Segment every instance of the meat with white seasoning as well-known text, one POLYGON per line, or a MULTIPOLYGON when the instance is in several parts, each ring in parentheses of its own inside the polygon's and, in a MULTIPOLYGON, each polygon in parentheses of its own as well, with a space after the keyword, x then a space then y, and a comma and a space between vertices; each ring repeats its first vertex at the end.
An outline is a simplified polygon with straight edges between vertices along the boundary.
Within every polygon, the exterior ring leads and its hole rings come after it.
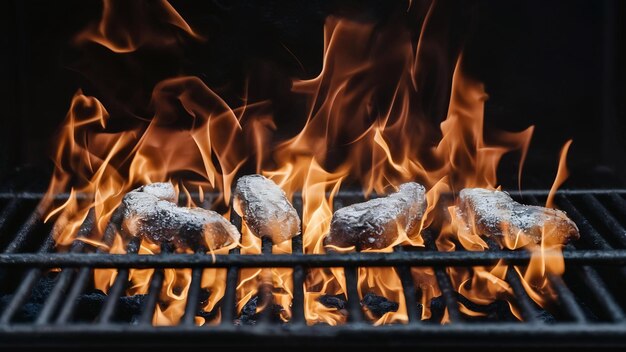
POLYGON ((244 176, 238 179, 234 193, 233 208, 242 218, 246 225, 256 237, 269 237, 275 245, 276 244, 289 240, 300 233, 300 229, 301 221, 295 209, 287 198, 283 190, 272 181, 261 175, 255 174, 244 176))
POLYGON ((188 248, 195 249, 203 247, 207 249, 216 249, 230 245, 239 241, 240 235, 236 228, 217 212, 200 208, 179 207, 176 203, 176 193, 171 183, 154 183, 141 187, 126 194, 122 202, 123 217, 122 232, 127 236, 138 236, 146 238, 155 243, 172 243, 178 248, 186 249, 188 248))
POLYGON ((462 189, 459 195, 458 203, 451 215, 456 217, 460 226, 465 226, 467 230, 474 228, 481 235, 505 238, 512 243, 518 242, 519 236, 535 243, 540 243, 544 233, 549 244, 565 243, 570 240, 580 238, 579 231, 575 223, 567 217, 566 213, 560 210, 536 206, 523 205, 513 200, 507 192, 477 188, 462 189))
POLYGON ((377 198, 361 203, 353 204, 337 210, 333 215, 329 233, 324 240, 324 245, 344 248, 354 246, 356 250, 373 249, 380 249, 388 247, 398 238, 400 231, 404 231, 410 237, 416 234, 421 228, 421 224, 427 204, 424 187, 414 181, 400 185, 398 191, 385 197, 377 198))

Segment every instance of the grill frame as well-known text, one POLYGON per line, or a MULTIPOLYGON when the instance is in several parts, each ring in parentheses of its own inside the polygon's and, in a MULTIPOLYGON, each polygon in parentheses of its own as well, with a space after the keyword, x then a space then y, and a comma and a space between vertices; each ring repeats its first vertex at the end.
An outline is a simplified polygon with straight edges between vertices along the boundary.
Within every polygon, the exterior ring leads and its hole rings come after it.
MULTIPOLYGON (((434 246, 433 235, 425 231, 426 250, 406 251, 397 246, 393 253, 363 253, 312 255, 302 254, 302 237, 297 235, 292 244, 294 255, 271 255, 271 243, 265 241, 262 255, 241 255, 236 248, 227 255, 208 256, 203 254, 177 254, 163 253, 149 256, 136 254, 137 243, 129 245, 130 254, 82 253, 84 243, 76 240, 68 253, 51 253, 53 242, 50 236, 46 236, 36 253, 19 252, 25 242, 34 232, 50 203, 39 203, 0 254, 0 270, 27 268, 23 281, 17 286, 14 297, 0 314, 0 346, 30 345, 43 346, 127 346, 157 344, 161 347, 186 345, 191 346, 213 346, 223 344, 254 346, 263 345, 306 344, 310 346, 368 345, 394 346, 407 345, 432 346, 493 346, 499 344, 522 347, 539 346, 572 347, 626 347, 626 314, 592 264, 620 267, 622 279, 626 280, 626 234, 623 226, 597 197, 607 197, 615 204, 621 218, 626 212, 626 190, 564 190, 557 193, 557 204, 569 214, 581 229, 581 240, 566 247, 563 253, 566 264, 576 266, 582 278, 598 298, 611 322, 590 322, 571 291, 561 278, 550 278, 559 295, 559 305, 572 321, 549 324, 537 319, 536 307, 521 285, 519 277, 510 270, 507 279, 513 290, 525 321, 510 323, 480 323, 464 321, 445 267, 465 267, 492 264, 503 258, 509 265, 526 263, 531 255, 524 251, 438 252, 434 246), (96 323, 71 323, 74 301, 84 290, 93 268, 118 268, 118 275, 109 292, 109 297, 117 297, 123 293, 130 268, 193 268, 190 289, 184 315, 179 325, 170 327, 155 327, 150 324, 151 310, 135 325, 111 322, 118 299, 106 299, 96 323), (349 322, 339 326, 306 326, 303 307, 304 298, 303 285, 307 268, 345 267, 348 297, 356 295, 356 267, 394 266, 401 278, 407 301, 408 324, 373 326, 365 321, 358 300, 348 300, 349 322), (291 323, 278 325, 261 322, 254 326, 237 326, 231 323, 235 317, 235 293, 239 269, 249 267, 293 267, 294 293, 291 323), (451 324, 443 325, 422 322, 419 317, 409 268, 420 266, 433 267, 449 313, 451 324), (228 268, 226 291, 221 304, 222 322, 216 326, 196 326, 193 322, 198 300, 202 268, 228 268), (48 267, 75 268, 61 272, 37 319, 31 323, 13 323, 12 318, 28 297, 28 293, 48 267), (607 231, 599 231, 572 202, 571 197, 579 197, 592 207, 585 212, 604 218, 607 231), (614 248, 611 243, 618 243, 620 248, 614 248)), ((40 199, 41 193, 0 193, 0 200, 7 201, 0 215, 0 231, 22 202, 40 199)), ((146 306, 153 309, 158 298, 159 274, 152 276, 146 306)), ((538 203, 537 198, 547 196, 547 190, 533 190, 512 193, 530 203, 538 203)), ((335 200, 336 208, 355 200, 361 194, 346 192, 335 200)), ((232 211, 234 224, 240 229, 242 220, 232 211)), ((301 199, 296 197, 294 205, 301 215, 301 199)), ((80 230, 89 232, 92 225, 87 221, 80 230)))

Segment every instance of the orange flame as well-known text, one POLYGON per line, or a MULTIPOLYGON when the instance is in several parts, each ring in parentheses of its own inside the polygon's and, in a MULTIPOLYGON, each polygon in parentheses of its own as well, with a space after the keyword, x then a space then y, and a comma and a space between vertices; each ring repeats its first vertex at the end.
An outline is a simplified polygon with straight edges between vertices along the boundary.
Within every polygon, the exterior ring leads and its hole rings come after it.
POLYGON ((569 177, 569 173, 566 164, 568 152, 573 140, 570 140, 565 143, 560 152, 560 156, 559 161, 557 172, 554 182, 550 190, 546 203, 546 207, 550 208, 554 208, 554 198, 557 190, 565 181, 569 177))
MULTIPOLYGON (((282 268, 260 269, 253 269, 247 268, 240 270, 239 284, 237 288, 237 312, 241 313, 244 307, 254 296, 258 294, 258 302, 256 308, 256 314, 270 308, 269 305, 274 304, 279 305, 282 309, 279 315, 282 320, 286 322, 291 318, 291 312, 290 308, 293 297, 292 269, 282 268)), ((261 254, 261 239, 253 235, 244 223, 242 226, 242 246, 241 250, 242 254, 261 254)), ((272 254, 282 254, 291 253, 291 243, 287 241, 272 246, 272 254)))
MULTIPOLYGON (((244 133, 234 112, 214 93, 197 78, 183 77, 162 81, 153 91, 154 118, 148 122, 137 121, 135 128, 122 132, 109 132, 109 114, 98 100, 84 95, 79 90, 75 95, 59 139, 59 145, 55 158, 56 168, 48 192, 49 196, 58 193, 71 183, 72 191, 67 201, 49 213, 46 220, 56 217, 55 240, 59 246, 66 246, 78 239, 114 253, 126 253, 125 246, 128 240, 115 233, 111 244, 104 243, 104 235, 112 215, 119 205, 125 193, 140 185, 183 177, 186 182, 202 189, 219 190, 223 201, 227 203, 234 175, 245 159, 245 150, 233 142, 244 133), (88 238, 76 238, 79 228, 88 215, 92 208, 97 225, 88 238), (93 195, 93 199, 87 201, 77 198, 77 194, 93 195)), ((184 310, 184 302, 170 291, 163 291, 166 308, 157 311, 154 323, 177 322, 184 310)), ((154 270, 132 270, 129 274, 130 286, 128 294, 146 293, 154 270)), ((111 269, 97 269, 94 274, 97 288, 106 291, 116 277, 116 271, 111 269)), ((206 278, 203 283, 212 287, 213 295, 204 307, 212 309, 223 293, 222 283, 206 278)), ((166 271, 164 287, 172 287, 182 280, 188 280, 183 273, 166 271)), ((139 254, 152 254, 160 251, 160 247, 143 240, 139 254)), ((195 206, 185 185, 181 183, 180 188, 187 195, 188 205, 195 206)), ((224 275, 223 270, 205 270, 205 275, 224 275)))
MULTIPOLYGON (((112 126, 114 122, 101 102, 78 91, 73 99, 59 140, 55 160, 56 168, 47 194, 52 195, 71 187, 69 198, 50 212, 45 220, 56 219, 55 239, 60 247, 66 247, 77 239, 111 253, 125 253, 128 240, 114 230, 111 238, 103 238, 124 195, 135 187, 154 182, 173 181, 190 207, 205 203, 205 191, 220 194, 210 206, 228 205, 232 183, 245 161, 252 160, 257 171, 274 180, 292 200, 299 190, 302 197, 303 251, 307 254, 325 254, 323 239, 330 229, 335 197, 342 184, 358 183, 366 196, 385 193, 404 182, 417 181, 427 186, 427 208, 420 228, 441 228, 436 247, 442 251, 455 251, 457 242, 467 250, 481 251, 489 248, 479 231, 451 213, 449 218, 445 212, 446 194, 467 187, 498 188, 497 167, 505 153, 519 152, 519 179, 535 127, 518 132, 494 131, 484 126, 484 105, 487 97, 483 84, 464 74, 460 55, 454 68, 447 114, 438 131, 426 119, 418 90, 418 75, 425 71, 419 56, 423 55, 422 37, 433 11, 434 3, 425 15, 417 46, 412 40, 412 32, 397 21, 382 25, 329 17, 325 22, 323 66, 317 78, 293 81, 293 92, 308 97, 306 122, 298 134, 270 149, 273 133, 277 128, 265 102, 248 104, 246 95, 243 106, 233 109, 197 77, 183 76, 164 80, 154 87, 152 98, 153 117, 135 120, 132 126, 119 133, 112 126), (97 225, 86 238, 75 237, 92 210, 97 225), (198 203, 189 191, 197 189, 198 203), (81 194, 91 195, 93 199, 80 198, 81 194)), ((77 42, 93 41, 117 53, 129 53, 143 46, 164 46, 179 44, 180 35, 201 39, 167 1, 129 4, 105 0, 102 20, 77 36, 77 42)), ((292 270, 287 268, 241 269, 237 291, 237 309, 239 313, 255 294, 263 300, 256 307, 258 313, 271 304, 281 305, 280 319, 289 321, 293 293, 292 270)), ((528 266, 512 268, 522 277, 524 287, 536 302, 544 307, 554 295, 546 278, 563 273, 563 258, 547 258, 546 251, 560 250, 561 244, 547 242, 549 232, 557 229, 544 228, 543 241, 538 245, 519 240, 502 242, 504 249, 526 248, 534 254, 528 266)), ((319 300, 322 295, 347 295, 345 275, 341 268, 309 269, 304 285, 305 317, 308 324, 340 324, 346 321, 346 312, 324 306, 319 300)), ((477 304, 488 304, 499 298, 512 303, 512 291, 505 279, 509 267, 503 263, 469 269, 447 269, 458 292, 477 304)), ((365 314, 375 325, 408 322, 403 286, 394 268, 358 268, 359 299, 370 292, 399 303, 399 310, 377 317, 367 310, 365 314)), ((190 269, 165 269, 159 303, 152 319, 155 325, 177 324, 183 314, 191 281, 190 269)), ((422 319, 431 318, 430 300, 441 294, 432 268, 410 268, 423 308, 422 319)), ((225 269, 204 269, 201 286, 212 292, 202 309, 213 312, 225 292, 225 269)), ((129 270, 127 295, 146 293, 155 269, 129 270)), ((389 253, 395 245, 424 247, 424 240, 419 232, 410 236, 399 227, 396 242, 380 251, 389 253)), ((241 253, 254 255, 261 253, 261 241, 243 225, 241 253)), ((116 269, 94 269, 95 287, 107 292, 117 276, 116 269)), ((565 160, 571 140, 562 148, 559 169, 547 205, 553 207, 553 194, 567 176, 565 160)), ((149 255, 160 252, 159 245, 142 239, 138 254, 149 255)), ((273 245, 273 254, 291 254, 291 242, 273 245)), ((198 318, 196 323, 211 324, 219 322, 219 312, 214 322, 198 318)), ((463 314, 480 315, 461 305, 463 314)), ((228 247, 210 253, 227 254, 228 247)), ((510 303, 512 312, 519 317, 516 307, 510 303)))
POLYGON ((133 52, 143 45, 166 47, 177 43, 179 39, 177 31, 197 40, 204 39, 193 30, 167 0, 152 1, 134 1, 104 0, 102 16, 99 22, 91 25, 76 37, 77 43, 92 42, 99 44, 116 53, 126 53, 133 52))

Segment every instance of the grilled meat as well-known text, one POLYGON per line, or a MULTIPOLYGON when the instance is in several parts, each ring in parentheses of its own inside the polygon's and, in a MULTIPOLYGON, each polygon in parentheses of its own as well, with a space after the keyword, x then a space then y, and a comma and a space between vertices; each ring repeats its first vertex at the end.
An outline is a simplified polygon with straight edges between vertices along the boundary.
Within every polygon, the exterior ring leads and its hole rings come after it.
POLYGON ((122 201, 123 213, 122 232, 128 236, 142 236, 156 243, 172 243, 178 248, 189 248, 194 249, 202 247, 216 249, 226 246, 239 241, 240 235, 236 228, 217 212, 200 208, 194 208, 180 207, 175 203, 176 193, 171 183, 156 183, 143 186, 126 194, 122 201))
POLYGON ((371 249, 380 249, 388 247, 398 238, 400 231, 405 231, 410 237, 420 230, 421 223, 427 204, 424 187, 417 183, 411 182, 400 185, 398 191, 385 197, 373 199, 362 203, 358 203, 337 210, 333 215, 329 233, 324 240, 324 246, 347 247, 355 246, 356 250, 371 249))
POLYGON ((247 226, 256 237, 269 237, 276 244, 283 242, 292 238, 300 233, 300 219, 296 211, 287 198, 284 192, 272 181, 261 175, 254 175, 242 176, 238 179, 234 193, 234 199, 233 206, 235 211, 240 215, 247 226))
POLYGON ((454 210, 452 215, 456 217, 460 224, 476 230, 481 235, 499 237, 505 237, 512 243, 516 243, 520 236, 535 243, 540 243, 542 239, 542 234, 546 234, 546 239, 550 244, 563 243, 580 237, 576 224, 568 218, 564 211, 536 206, 523 205, 513 200, 506 192, 479 188, 468 188, 460 191, 458 204, 454 210))

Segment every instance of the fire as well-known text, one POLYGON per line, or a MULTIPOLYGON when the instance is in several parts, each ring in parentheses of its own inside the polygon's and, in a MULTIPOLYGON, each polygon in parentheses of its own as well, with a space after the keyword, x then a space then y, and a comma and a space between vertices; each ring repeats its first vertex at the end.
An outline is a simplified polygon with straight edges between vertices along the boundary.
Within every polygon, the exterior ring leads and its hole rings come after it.
MULTIPOLYGON (((480 306, 499 300, 513 302, 513 291, 505 279, 511 269, 519 276, 530 297, 545 308, 554 297, 548 277, 564 273, 563 259, 544 256, 545 251, 561 250, 562 243, 547 243, 548 233, 557 229, 544 228, 543 241, 537 245, 523 241, 523 235, 514 241, 507 240, 492 249, 478 231, 446 211, 451 195, 467 187, 498 188, 497 167, 505 153, 518 153, 520 180, 534 127, 518 132, 495 131, 484 124, 484 105, 488 97, 483 84, 464 73, 461 54, 457 60, 450 83, 450 96, 447 114, 438 129, 426 117, 421 76, 429 70, 423 58, 426 49, 422 37, 436 3, 432 4, 425 16, 418 41, 402 20, 380 25, 329 16, 324 27, 323 67, 317 77, 306 80, 293 79, 292 94, 307 97, 307 118, 299 133, 286 140, 273 141, 273 131, 281 128, 274 123, 269 102, 248 102, 247 93, 240 107, 232 107, 198 77, 182 76, 165 79, 153 87, 149 116, 140 116, 134 121, 122 123, 111 116, 101 101, 78 90, 73 98, 54 154, 55 170, 47 195, 70 191, 69 199, 49 212, 45 221, 55 219, 55 240, 60 250, 64 251, 77 239, 109 253, 126 254, 131 247, 112 220, 125 194, 138 186, 155 182, 173 182, 189 207, 203 206, 219 210, 227 217, 232 185, 242 167, 248 163, 278 184, 293 201, 300 193, 302 201, 302 241, 304 254, 326 254, 323 241, 329 230, 335 206, 335 197, 342 186, 359 185, 366 197, 384 194, 405 182, 418 181, 427 187, 427 208, 420 227, 440 233, 435 246, 441 251, 454 251, 458 245, 470 251, 527 249, 533 254, 527 266, 509 266, 505 263, 468 269, 448 268, 448 273, 457 292, 480 306), (77 237, 80 226, 92 216, 95 221, 94 231, 84 237, 77 237)), ((181 38, 202 39, 167 1, 129 4, 105 0, 101 22, 90 26, 77 36, 77 42, 95 42, 116 53, 129 53, 143 46, 166 46, 181 43, 181 38)), ((398 304, 398 308, 378 316, 366 309, 365 316, 376 325, 408 322, 408 315, 402 282, 395 268, 358 268, 358 297, 348 297, 344 271, 340 268, 309 268, 304 285, 305 317, 307 324, 343 324, 347 317, 345 311, 323 305, 322 296, 337 296, 360 301, 368 294, 378 295, 398 304)), ((241 269, 237 290, 237 312, 242 315, 255 298, 254 314, 279 307, 278 317, 285 322, 290 320, 293 295, 292 270, 287 268, 241 269)), ((163 269, 163 283, 152 322, 156 325, 176 325, 183 316, 193 273, 188 269, 163 269)), ((196 316, 197 324, 217 324, 221 319, 219 303, 225 292, 226 269, 203 269, 201 287, 211 293, 200 309, 216 313, 211 321, 196 316)), ((431 318, 430 301, 441 295, 433 268, 413 267, 411 271, 422 307, 422 320, 431 318)), ((129 270, 127 295, 147 293, 156 269, 129 270)), ((398 225, 398 239, 380 252, 391 252, 397 244, 418 249, 426 245, 421 232, 407 234, 398 225)), ((262 243, 243 223, 241 254, 262 254, 262 243)), ((95 286, 106 293, 118 276, 115 269, 94 269, 95 286)), ((558 172, 546 206, 553 207, 553 194, 567 176, 565 161, 570 142, 562 149, 558 172)), ((143 239, 136 250, 143 256, 162 252, 161 246, 143 239)), ((272 254, 288 255, 293 251, 289 241, 272 245, 272 254)), ((227 254, 231 248, 207 249, 207 254, 227 254)), ((474 316, 482 314, 460 304, 462 313, 474 316)), ((516 306, 509 302, 513 315, 520 316, 516 306)), ((334 249, 347 253, 355 248, 334 249)))
POLYGON ((572 140, 568 140, 562 148, 560 154, 558 167, 554 182, 550 190, 546 203, 546 207, 554 208, 554 197, 557 190, 568 177, 569 175, 566 164, 566 160, 569 149, 572 143, 572 140))
MULTIPOLYGON (((180 179, 179 190, 186 194, 188 205, 194 206, 186 185, 219 192, 223 198, 216 201, 227 202, 234 175, 245 159, 244 151, 234 142, 245 133, 235 113, 214 93, 195 77, 182 77, 163 81, 155 87, 153 94, 154 118, 136 121, 135 127, 122 132, 113 132, 109 126, 112 122, 105 108, 96 98, 86 96, 79 90, 74 97, 64 127, 59 136, 59 146, 55 158, 56 168, 48 193, 54 195, 72 184, 72 192, 68 200, 50 213, 48 218, 57 216, 55 228, 55 239, 59 248, 67 247, 75 240, 81 240, 114 253, 127 253, 128 238, 123 238, 111 220, 123 197, 127 192, 143 184, 180 179), (97 225, 88 237, 76 238, 78 230, 87 217, 91 208, 97 225), (86 201, 77 198, 77 194, 93 195, 93 199, 86 201), (112 229, 112 238, 105 238, 108 229, 112 229)), ((173 286, 185 293, 189 285, 189 275, 169 268, 164 274, 163 301, 155 314, 155 323, 176 323, 183 313, 185 301, 182 294, 172 294, 173 286)), ((211 289, 212 295, 203 308, 213 309, 223 294, 225 285, 215 277, 225 277, 224 269, 208 269, 204 272, 203 287, 211 289)), ((155 270, 132 270, 129 274, 130 286, 126 294, 147 294, 150 278, 155 270)), ((116 271, 111 269, 98 269, 94 271, 96 287, 106 292, 116 278, 116 271)), ((147 255, 160 252, 159 246, 143 240, 137 253, 147 255)))
POLYGON ((179 33, 197 40, 203 38, 193 30, 174 8, 166 0, 129 2, 116 0, 104 0, 101 20, 91 25, 78 35, 75 39, 77 43, 92 42, 99 44, 116 53, 127 53, 132 52, 143 46, 169 46, 179 41, 179 33))
MULTIPOLYGON (((257 304, 255 308, 255 313, 260 313, 266 311, 266 314, 272 314, 272 305, 280 306, 279 318, 283 321, 288 321, 291 316, 290 306, 293 294, 292 269, 281 268, 261 269, 247 269, 240 270, 239 284, 237 288, 237 311, 241 314, 244 307, 254 296, 257 296, 257 304)), ((241 250, 242 254, 262 254, 262 241, 253 235, 249 229, 243 223, 242 228, 242 246, 241 250)), ((290 242, 287 241, 283 243, 272 245, 272 254, 290 254, 292 250, 290 242)))

